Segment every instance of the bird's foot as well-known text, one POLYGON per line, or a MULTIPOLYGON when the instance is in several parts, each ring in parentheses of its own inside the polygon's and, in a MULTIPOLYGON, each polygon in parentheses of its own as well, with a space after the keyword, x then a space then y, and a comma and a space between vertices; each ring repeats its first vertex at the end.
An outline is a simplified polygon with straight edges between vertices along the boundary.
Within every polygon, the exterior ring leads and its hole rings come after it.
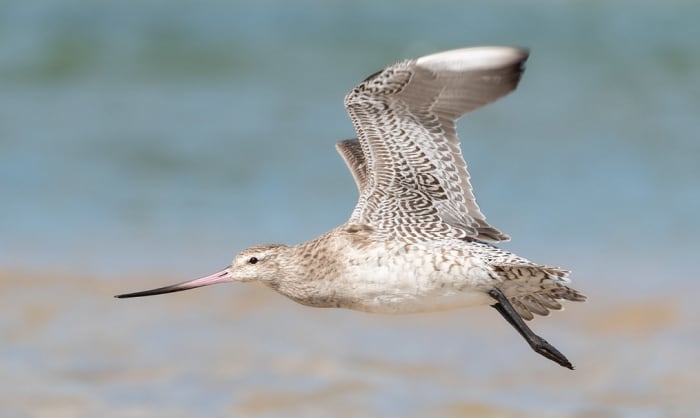
POLYGON ((534 351, 564 367, 574 370, 574 368, 570 361, 553 346, 543 338, 536 334, 528 327, 500 289, 495 288, 489 291, 489 295, 498 302, 491 306, 497 310, 518 332, 524 338, 534 351))
POLYGON ((574 368, 570 361, 560 352, 543 338, 535 334, 526 339, 527 341, 534 351, 543 356, 557 363, 562 366, 572 370, 574 370, 574 368))

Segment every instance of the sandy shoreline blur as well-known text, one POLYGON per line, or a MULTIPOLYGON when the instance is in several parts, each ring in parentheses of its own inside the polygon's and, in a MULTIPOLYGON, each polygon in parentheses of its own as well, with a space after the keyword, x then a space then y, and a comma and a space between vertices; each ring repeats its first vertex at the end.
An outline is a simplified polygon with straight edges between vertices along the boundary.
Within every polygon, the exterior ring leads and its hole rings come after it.
POLYGON ((217 406, 214 415, 243 416, 303 415, 368 416, 392 410, 382 398, 411 399, 417 409, 407 416, 556 417, 630 416, 652 411, 649 416, 690 417, 698 404, 695 388, 700 387, 698 306, 692 304, 690 290, 647 298, 628 296, 620 301, 613 294, 587 289, 591 301, 583 305, 568 304, 565 311, 531 323, 534 329, 566 351, 578 368, 569 374, 534 355, 490 309, 475 309, 398 318, 299 307, 268 290, 257 286, 222 285, 207 291, 127 301, 113 299, 114 294, 174 282, 166 277, 133 277, 117 280, 75 275, 1 270, 2 341, 0 375, 19 383, 0 394, 0 403, 10 416, 90 416, 191 416, 189 401, 172 410, 168 393, 179 390, 217 406))

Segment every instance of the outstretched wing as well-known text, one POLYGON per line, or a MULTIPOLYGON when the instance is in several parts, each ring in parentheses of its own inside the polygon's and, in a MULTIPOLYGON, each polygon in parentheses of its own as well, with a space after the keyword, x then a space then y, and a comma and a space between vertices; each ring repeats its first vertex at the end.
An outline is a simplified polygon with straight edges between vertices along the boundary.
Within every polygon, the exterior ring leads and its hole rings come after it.
POLYGON ((354 179, 361 196, 367 183, 367 165, 361 145, 357 138, 343 140, 336 143, 336 148, 348 167, 354 179))
POLYGON ((489 103, 516 89, 528 51, 507 47, 476 47, 447 51, 397 63, 371 76, 354 88, 345 98, 345 106, 357 132, 366 169, 361 186, 354 168, 350 166, 362 194, 349 222, 369 224, 379 231, 404 239, 451 236, 497 242, 510 238, 487 223, 475 200, 465 162, 461 153, 455 122, 466 113, 489 103))

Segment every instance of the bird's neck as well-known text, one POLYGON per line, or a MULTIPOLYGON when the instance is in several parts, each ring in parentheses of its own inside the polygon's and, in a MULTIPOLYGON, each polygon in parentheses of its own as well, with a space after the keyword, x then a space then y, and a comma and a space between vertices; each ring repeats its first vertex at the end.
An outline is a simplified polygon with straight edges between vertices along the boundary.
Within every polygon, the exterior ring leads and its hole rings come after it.
POLYGON ((333 281, 337 275, 336 268, 336 261, 328 247, 329 234, 325 234, 315 239, 295 246, 288 247, 281 256, 280 273, 276 280, 270 282, 269 286, 278 292, 301 304, 316 306, 330 306, 329 296, 333 281))

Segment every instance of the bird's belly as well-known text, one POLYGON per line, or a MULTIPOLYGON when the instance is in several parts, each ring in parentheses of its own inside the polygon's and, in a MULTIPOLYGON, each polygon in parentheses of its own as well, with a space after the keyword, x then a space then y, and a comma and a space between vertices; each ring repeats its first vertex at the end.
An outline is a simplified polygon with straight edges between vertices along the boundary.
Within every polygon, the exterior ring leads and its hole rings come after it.
POLYGON ((344 288, 348 291, 344 298, 345 302, 343 307, 374 313, 401 314, 440 311, 495 303, 486 293, 493 285, 493 279, 481 263, 468 258, 453 262, 444 263, 404 258, 403 262, 393 263, 380 263, 355 270, 346 279, 344 288))
POLYGON ((424 292, 420 294, 410 293, 401 294, 394 291, 381 294, 375 294, 356 302, 349 308, 366 312, 388 314, 402 314, 421 313, 442 311, 489 304, 494 302, 485 292, 474 290, 464 290, 457 292, 424 292))

